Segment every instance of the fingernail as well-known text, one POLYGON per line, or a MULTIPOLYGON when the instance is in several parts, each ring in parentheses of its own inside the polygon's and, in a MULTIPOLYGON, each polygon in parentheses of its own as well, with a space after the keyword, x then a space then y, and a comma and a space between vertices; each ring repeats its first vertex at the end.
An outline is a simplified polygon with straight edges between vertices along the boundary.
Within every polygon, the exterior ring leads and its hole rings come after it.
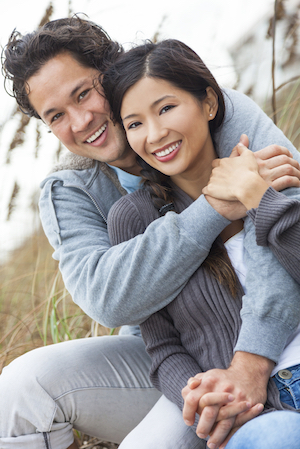
POLYGON ((208 443, 207 446, 211 449, 215 449, 218 447, 216 445, 212 443, 208 443))
POLYGON ((206 435, 201 433, 197 433, 197 436, 201 439, 205 439, 206 437, 206 435))
POLYGON ((264 405, 263 404, 259 404, 257 407, 260 412, 262 412, 264 408, 264 405))
POLYGON ((191 421, 184 419, 185 424, 189 426, 193 425, 193 423, 191 421))

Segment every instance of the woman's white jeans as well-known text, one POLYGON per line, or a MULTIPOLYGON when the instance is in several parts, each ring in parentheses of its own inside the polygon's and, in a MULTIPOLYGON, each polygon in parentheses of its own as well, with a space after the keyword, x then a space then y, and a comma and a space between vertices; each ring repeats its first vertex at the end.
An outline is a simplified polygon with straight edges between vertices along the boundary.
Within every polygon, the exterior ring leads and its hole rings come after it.
POLYGON ((0 378, 0 449, 66 449, 73 441, 73 428, 88 434, 110 442, 120 443, 154 406, 152 411, 138 428, 121 444, 121 449, 175 449, 201 449, 205 447, 205 443, 197 437, 193 430, 185 425, 179 409, 159 393, 151 384, 149 380, 150 361, 141 338, 134 336, 112 336, 81 339, 52 345, 34 350, 18 358, 5 368, 0 378))

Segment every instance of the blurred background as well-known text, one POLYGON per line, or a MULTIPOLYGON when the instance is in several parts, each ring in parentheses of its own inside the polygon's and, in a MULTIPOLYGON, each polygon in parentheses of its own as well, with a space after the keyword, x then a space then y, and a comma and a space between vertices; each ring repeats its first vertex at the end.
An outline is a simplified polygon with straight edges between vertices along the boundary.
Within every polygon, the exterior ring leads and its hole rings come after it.
MULTIPOLYGON (((102 2, 98 0, 28 0, 24 2, 20 0, 13 0, 5 4, 5 13, 0 16, 0 46, 4 47, 13 29, 25 33, 34 30, 41 22, 83 12, 87 17, 103 26, 112 38, 122 43, 126 48, 144 39, 153 39, 176 38, 185 42, 197 52, 212 71, 222 86, 233 87, 249 95, 263 107, 267 104, 272 95, 272 20, 275 2, 271 0, 204 0, 187 0, 183 3, 172 0, 154 0, 147 2, 133 0, 102 2)), ((36 209, 39 184, 56 161, 62 149, 55 137, 48 133, 43 124, 33 119, 29 121, 16 110, 15 101, 4 92, 3 79, 1 75, 0 87, 0 264, 9 257, 11 251, 20 245, 39 225, 36 209)), ((300 0, 277 1, 278 11, 276 25, 276 86, 298 75, 299 49, 298 34, 300 0)))
MULTIPOLYGON (((15 28, 22 33, 30 32, 46 21, 79 13, 103 26, 110 36, 128 48, 133 44, 145 39, 175 38, 183 41, 198 53, 213 73, 221 86, 234 88, 252 97, 275 121, 297 148, 299 148, 299 108, 300 56, 299 32, 300 0, 186 0, 182 2, 174 0, 128 1, 114 0, 105 3, 100 0, 18 0, 6 1, 0 0, 3 6, 0 21, 0 46, 4 47, 11 33, 15 28)), ((40 228, 37 204, 39 193, 39 184, 57 161, 64 149, 57 140, 40 121, 23 116, 16 107, 14 99, 10 98, 4 90, 2 74, 0 77, 0 297, 0 370, 15 357, 35 347, 68 339, 111 333, 118 330, 105 329, 85 316, 73 303, 63 285, 56 263, 51 256, 52 251, 40 228)), ((78 439, 83 447, 112 447, 107 442, 105 446, 78 434, 78 439)))

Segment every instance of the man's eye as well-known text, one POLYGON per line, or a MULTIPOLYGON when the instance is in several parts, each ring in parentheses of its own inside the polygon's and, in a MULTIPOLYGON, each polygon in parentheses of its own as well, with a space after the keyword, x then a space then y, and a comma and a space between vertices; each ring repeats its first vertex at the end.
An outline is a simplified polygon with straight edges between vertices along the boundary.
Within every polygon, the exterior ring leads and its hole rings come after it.
POLYGON ((80 93, 79 98, 79 100, 83 99, 88 93, 90 90, 91 89, 86 89, 88 90, 84 90, 84 91, 80 93))
POLYGON ((141 123, 139 122, 133 122, 135 123, 131 123, 128 127, 128 129, 134 129, 138 127, 141 123))
POLYGON ((168 106, 164 106, 160 111, 160 114, 162 114, 170 110, 171 109, 172 109, 176 106, 170 105, 166 105, 168 106))
POLYGON ((52 117, 51 122, 52 123, 58 120, 63 114, 64 113, 58 113, 56 114, 52 117))

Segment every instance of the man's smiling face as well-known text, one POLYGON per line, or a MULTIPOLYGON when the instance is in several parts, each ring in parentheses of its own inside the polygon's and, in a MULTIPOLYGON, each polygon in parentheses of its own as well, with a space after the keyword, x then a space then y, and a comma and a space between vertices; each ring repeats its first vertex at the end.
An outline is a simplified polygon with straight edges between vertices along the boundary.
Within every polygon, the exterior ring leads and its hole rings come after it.
POLYGON ((98 80, 100 74, 96 69, 82 65, 68 52, 62 52, 47 61, 35 75, 29 78, 27 85, 29 101, 41 118, 64 145, 73 153, 122 167, 125 159, 129 159, 128 165, 135 160, 135 155, 128 145, 121 126, 112 122, 109 105, 102 92, 101 85, 98 80))

